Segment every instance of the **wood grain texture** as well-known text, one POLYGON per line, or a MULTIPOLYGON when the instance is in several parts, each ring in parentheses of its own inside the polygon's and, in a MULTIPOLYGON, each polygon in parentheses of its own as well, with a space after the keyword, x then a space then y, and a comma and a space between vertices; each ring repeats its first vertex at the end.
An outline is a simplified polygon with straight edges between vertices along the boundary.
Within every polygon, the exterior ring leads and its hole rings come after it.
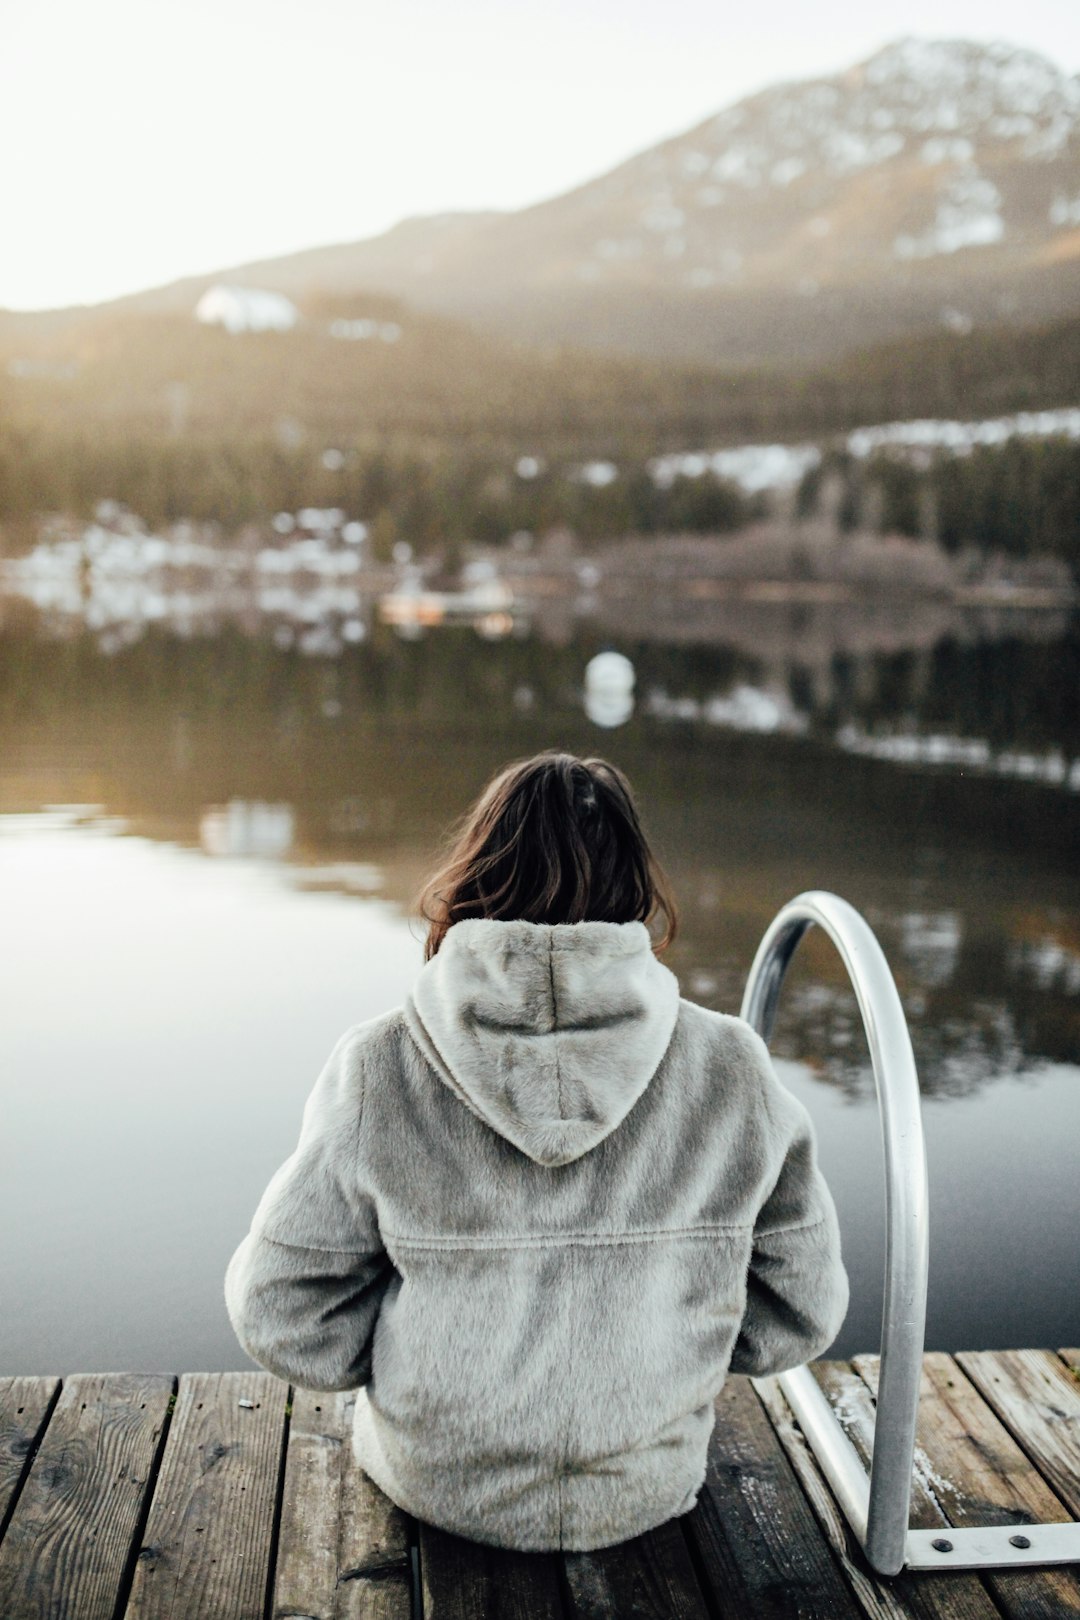
POLYGON ((60 1389, 60 1381, 56 1376, 0 1378, 0 1540, 5 1529, 19 1491, 29 1471, 30 1462, 60 1389))
POLYGON ((421 1523, 419 1527, 421 1584, 424 1620, 521 1620, 556 1620, 563 1615, 558 1554, 514 1552, 473 1543, 421 1523))
POLYGON ((871 1620, 908 1620, 913 1613, 902 1592, 893 1590, 895 1582, 883 1582, 870 1571, 857 1541, 826 1482, 775 1377, 765 1377, 752 1380, 827 1541, 840 1562, 860 1609, 871 1620))
POLYGON ((0 1546, 0 1616, 13 1620, 112 1620, 129 1561, 175 1384, 171 1374, 97 1374, 66 1378, 0 1546))
MULTIPOLYGON (((1061 1507, 1047 1485, 952 1357, 937 1352, 924 1355, 917 1436, 931 1473, 930 1490, 951 1524, 958 1526, 1000 1525, 1017 1526, 1061 1516, 1061 1507)), ((1011 1620, 1069 1620, 1080 1615, 1080 1581, 1071 1570, 1026 1568, 1013 1571, 987 1571, 981 1576, 1000 1611, 1011 1620)), ((854 1364, 872 1391, 876 1391, 878 1357, 858 1357, 854 1364)))
POLYGON ((296 1390, 293 1397, 284 1482, 272 1614, 275 1620, 307 1615, 314 1620, 410 1620, 411 1608, 408 1520, 363 1473, 351 1455, 351 1430, 356 1392, 326 1393, 296 1390))
POLYGON ((1059 1518, 1080 1517, 1080 1383, 1055 1355, 1043 1350, 1017 1350, 1013 1351, 960 1353, 955 1358, 1061 1499, 1068 1511, 1057 1514, 1059 1518))
POLYGON ((853 1620, 861 1611, 839 1566, 818 1529, 817 1523, 761 1402, 746 1377, 730 1376, 716 1403, 716 1424, 709 1448, 706 1483, 696 1508, 686 1519, 687 1532, 721 1620, 853 1620))
POLYGON ((1080 1371, 1080 1348, 1066 1348, 1058 1351, 1058 1356, 1072 1369, 1076 1371, 1080 1371))
POLYGON ((607 1620, 615 1615, 621 1620, 709 1620, 709 1611, 694 1572, 681 1520, 673 1520, 646 1534, 619 1545, 592 1552, 564 1553, 563 1562, 568 1612, 579 1620, 607 1620))
POLYGON ((267 1373, 184 1374, 180 1380, 176 1405, 125 1613, 133 1620, 262 1620, 267 1589, 275 1505, 284 1434, 287 1385, 267 1373), (254 1404, 241 1408, 241 1399, 254 1404))

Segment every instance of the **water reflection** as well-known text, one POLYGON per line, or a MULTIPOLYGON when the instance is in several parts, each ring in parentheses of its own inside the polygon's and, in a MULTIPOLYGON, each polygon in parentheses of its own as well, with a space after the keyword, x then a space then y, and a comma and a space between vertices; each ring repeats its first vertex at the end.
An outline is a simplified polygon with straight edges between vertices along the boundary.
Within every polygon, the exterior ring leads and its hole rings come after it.
POLYGON ((784 688, 765 690, 739 682, 724 696, 716 695, 702 701, 691 697, 671 697, 663 688, 655 688, 648 696, 649 712, 662 718, 686 721, 697 721, 742 731, 769 733, 778 731, 802 735, 809 727, 809 715, 798 712, 784 688))
MULTIPOLYGON (((932 770, 900 772, 889 762, 837 749, 832 732, 781 688, 768 691, 730 677, 740 666, 727 650, 629 644, 627 654, 584 640, 562 650, 515 639, 487 645, 462 632, 405 644, 387 626, 331 662, 235 633, 181 642, 158 631, 106 660, 88 637, 57 644, 11 626, 1 641, 0 810, 35 809, 65 799, 102 803, 134 831, 223 855, 284 861, 293 882, 409 903, 442 832, 492 771, 509 759, 552 744, 612 755, 640 789, 649 824, 676 883, 684 917, 674 963, 694 997, 728 1010, 738 1005, 749 960, 774 911, 802 887, 832 887, 861 908, 879 933, 905 999, 926 1091, 957 1096, 1038 1061, 1073 1061, 1079 1048, 1080 921, 1074 880, 1080 837, 1075 797, 1054 784, 932 770)), ((806 980, 795 970, 777 1033, 778 1051, 817 1062, 822 1077, 855 1096, 870 1084, 854 1001, 836 963, 818 955, 806 980)), ((983 718, 1011 740, 1020 725, 1076 726, 1074 706, 1053 694, 1058 672, 1077 656, 1067 640, 1045 659, 1039 644, 1000 643, 1004 676, 982 681, 983 718)), ((868 717, 911 701, 910 670, 898 654, 856 687, 868 717)), ((969 665, 944 648, 925 701, 944 703, 950 678, 988 671, 982 646, 969 665)), ((974 702, 957 683, 956 702, 974 702)))
POLYGON ((292 808, 285 804, 250 803, 240 800, 234 800, 224 807, 209 807, 203 811, 199 823, 199 838, 201 846, 207 854, 215 856, 280 859, 289 853, 293 843, 294 821, 292 808))
POLYGON ((485 640, 498 640, 519 628, 527 629, 527 622, 510 586, 498 577, 492 564, 474 563, 462 569, 462 588, 436 590, 425 587, 423 575, 418 567, 407 567, 397 585, 377 597, 378 618, 383 623, 394 626, 406 639, 415 639, 425 631, 449 624, 468 624, 485 640))
MULTIPOLYGON (((661 722, 753 732, 807 733, 843 752, 894 765, 1035 779, 1074 793, 1080 786, 1080 638, 1074 622, 1055 629, 1052 615, 1014 616, 1006 633, 980 635, 962 615, 929 647, 894 649, 891 633, 877 651, 873 637, 850 637, 839 624, 833 643, 793 640, 788 610, 778 608, 771 619, 757 620, 753 637, 691 641, 619 637, 619 652, 632 663, 639 712, 661 722)), ((236 650, 237 637, 266 642, 274 653, 297 654, 328 669, 303 675, 286 659, 279 660, 281 681, 322 689, 325 714, 336 718, 345 689, 375 708, 403 708, 409 682, 425 684, 424 707, 431 719, 449 720, 456 698, 468 690, 483 699, 478 713, 502 704, 501 722, 531 712, 549 714, 564 709, 570 693, 585 702, 589 659, 612 643, 591 620, 578 625, 570 638, 540 646, 523 619, 513 618, 513 636, 477 621, 424 638, 409 672, 376 622, 361 635, 350 632, 351 619, 325 619, 325 604, 314 601, 311 624, 231 622, 221 614, 221 598, 214 595, 214 615, 196 631, 189 622, 179 636, 159 625, 125 624, 93 636, 82 619, 62 620, 28 608, 24 600, 0 597, 5 681, 16 685, 35 680, 34 662, 94 666, 93 652, 158 669, 188 640, 230 649, 226 654, 197 650, 192 662, 206 667, 218 660, 249 666, 242 683, 269 673, 263 654, 236 650), (61 659, 56 643, 71 646, 70 656, 61 659)), ((630 716, 624 696, 612 711, 619 725, 630 716)), ((90 679, 99 687, 108 678, 96 667, 90 679)), ((588 694, 594 710, 600 686, 588 694)))
MULTIPOLYGON (((1065 1114, 1080 1093, 1080 818, 1070 772, 1080 753, 1080 634, 1044 614, 996 623, 931 610, 912 643, 889 612, 861 624, 833 610, 742 604, 627 598, 624 620, 598 588, 589 617, 537 595, 525 630, 487 640, 468 619, 409 640, 379 618, 372 593, 349 607, 365 634, 346 638, 347 618, 228 618, 220 594, 199 635, 152 623, 107 645, 85 616, 8 598, 0 636, 0 917, 13 1013, 4 1023, 7 1125, 34 1141, 46 1130, 81 1212, 110 1208, 113 1227, 84 1215, 93 1252, 116 1250, 171 1336, 163 1350, 147 1328, 145 1364, 235 1365, 227 1330, 208 1355, 206 1322, 220 1309, 218 1264, 274 1165, 293 1147, 297 1108, 339 1030, 399 999, 420 957, 405 915, 444 830, 499 765, 545 746, 606 755, 629 773, 681 904, 681 931, 668 959, 689 996, 725 1011, 737 1009, 756 944, 779 906, 806 887, 832 888, 859 907, 881 939, 910 1021, 924 1097, 940 1111, 935 1210, 965 1186, 958 1227, 937 1237, 953 1292, 931 1304, 932 1343, 1052 1342, 1060 1327, 1060 1280, 1073 1249, 1065 1114), (1007 1183, 1012 1227, 1047 1260, 1033 1304, 1029 1277, 1000 1293, 994 1319, 958 1285, 961 1252, 985 1275, 997 1258, 975 1235, 994 1231, 1007 1183), (158 1208, 147 1252, 133 1257, 111 1190, 138 1183, 130 1157, 154 1167, 139 1207, 158 1208), (861 737, 982 738, 979 758, 848 745, 850 727, 861 737), (185 1221, 199 1276, 163 1294, 157 1251, 185 1221), (221 1193, 194 1212, 186 1188, 209 1154, 221 1193), (1056 756, 1065 772, 1005 771, 1002 760, 1056 756), (999 1172, 1022 1114, 1029 1162, 999 1172), (117 1133, 86 1168, 85 1144, 103 1117, 117 1133), (1023 1332, 1009 1312, 1020 1297, 1033 1312, 1023 1332), (125 1112, 129 1104, 148 1113, 147 1137, 125 1112), (209 1108, 225 1136, 207 1146, 209 1108), (1036 1162, 1039 1197, 1020 1194, 1036 1162), (173 1158, 162 1168, 163 1110, 173 1158)), ((811 934, 788 975, 773 1046, 831 1135, 829 1151, 866 1306, 878 1271, 864 1206, 878 1207, 872 1081, 855 1001, 834 952, 811 934)), ((45 1304, 18 1326, 21 1368, 69 1364, 58 1313, 45 1304)), ((5 1288, 39 1299, 42 1256, 5 1255, 5 1288)), ((57 1226, 25 1172, 9 1189, 46 1233, 57 1226)), ((873 1310, 852 1325, 851 1350, 873 1343, 873 1310)), ((138 1363, 130 1336, 100 1366, 138 1363)), ((71 1267, 56 1297, 83 1298, 71 1267)), ((52 1180, 66 1231, 78 1223, 52 1180)))
POLYGON ((623 725, 632 715, 634 707, 635 670, 630 660, 618 652, 606 650, 593 656, 585 666, 583 701, 584 712, 593 723, 607 729, 623 725))

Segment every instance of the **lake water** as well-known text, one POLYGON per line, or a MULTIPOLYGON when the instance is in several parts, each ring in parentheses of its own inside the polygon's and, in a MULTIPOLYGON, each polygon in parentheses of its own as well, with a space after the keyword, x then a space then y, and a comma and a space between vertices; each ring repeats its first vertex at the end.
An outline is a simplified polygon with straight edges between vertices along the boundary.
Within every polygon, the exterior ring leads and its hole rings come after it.
MULTIPOLYGON (((246 1364, 223 1313, 222 1273, 269 1176, 293 1148, 307 1092, 341 1030, 400 1001, 421 963, 420 932, 408 907, 443 831, 501 763, 551 745, 607 756, 628 771, 682 907, 681 935, 667 958, 688 997, 735 1012, 757 942, 780 905, 805 888, 834 889, 863 911, 883 943, 910 1021, 924 1096, 932 1211, 929 1347, 1075 1344, 1080 1337, 1077 1245, 1080 1109, 1080 629, 1059 614, 962 616, 931 604, 897 611, 674 599, 642 588, 630 597, 538 600, 529 610, 411 638, 378 623, 370 605, 349 608, 350 633, 316 615, 213 613, 198 623, 97 622, 0 598, 0 1100, 0 1371, 222 1369, 246 1364), (605 648, 626 656, 636 676, 631 702, 584 688, 588 661, 605 648)), ((884 1208, 874 1087, 854 1000, 828 941, 809 936, 787 980, 773 1048, 782 1077, 810 1108, 838 1206, 854 1297, 837 1353, 878 1346, 884 1208)))

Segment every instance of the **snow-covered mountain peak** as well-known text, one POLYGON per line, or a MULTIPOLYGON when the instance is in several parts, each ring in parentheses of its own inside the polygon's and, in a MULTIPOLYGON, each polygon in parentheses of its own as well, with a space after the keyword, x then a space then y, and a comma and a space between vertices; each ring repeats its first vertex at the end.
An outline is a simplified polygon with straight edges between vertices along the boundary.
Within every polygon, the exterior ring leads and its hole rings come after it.
POLYGON ((947 40, 907 37, 890 43, 852 72, 863 74, 868 82, 882 87, 915 86, 920 93, 991 94, 1008 110, 1036 115, 1048 102, 1075 87, 1072 80, 1050 60, 1033 51, 1003 41, 979 42, 959 39, 947 40))
POLYGON ((721 185, 785 187, 809 171, 837 175, 885 162, 905 151, 917 153, 925 163, 970 162, 978 145, 1013 146, 1023 158, 1056 157, 1080 127, 1080 83, 1037 53, 1000 43, 908 38, 886 46, 871 58, 833 77, 779 85, 721 111, 699 129, 669 145, 684 173, 707 174, 721 185), (688 163, 677 151, 689 142, 694 147, 688 163))
POLYGON ((1035 52, 1000 41, 932 40, 908 38, 891 43, 853 71, 851 77, 862 81, 880 103, 894 109, 911 129, 964 129, 967 134, 1007 140, 1036 138, 1040 132, 1064 139, 1080 119, 1080 84, 1047 59, 1035 52))
POLYGON ((802 266, 791 279, 799 292, 813 296, 822 280, 847 277, 855 260, 917 261, 1000 244, 1070 225, 1078 206, 1072 174, 1080 153, 1080 83, 1034 52, 999 43, 908 38, 888 45, 867 60, 829 78, 777 85, 726 108, 705 123, 625 164, 593 189, 618 228, 601 233, 577 272, 582 280, 607 280, 667 261, 694 290, 783 278, 782 259, 802 266))

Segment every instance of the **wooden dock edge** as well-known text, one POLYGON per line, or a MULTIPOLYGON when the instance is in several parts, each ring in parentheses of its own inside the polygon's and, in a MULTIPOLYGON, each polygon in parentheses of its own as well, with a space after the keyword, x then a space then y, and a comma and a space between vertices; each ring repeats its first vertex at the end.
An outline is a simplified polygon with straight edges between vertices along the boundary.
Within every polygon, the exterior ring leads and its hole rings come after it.
MULTIPOLYGON (((590 1620, 758 1620, 905 1620, 1080 1620, 1080 1569, 1074 1567, 878 1577, 868 1568, 774 1379, 729 1378, 719 1397, 704 1487, 694 1511, 632 1541, 591 1553, 524 1554, 468 1542, 405 1516, 353 1463, 350 1439, 355 1394, 297 1391, 267 1373, 87 1374, 0 1378, 0 1618, 10 1620, 475 1620, 481 1616, 590 1620)), ((1025 1350, 925 1356, 911 1524, 922 1529, 1080 1519, 1080 1350, 1025 1350)), ((878 1360, 815 1363, 814 1372, 857 1451, 869 1456, 878 1360)))

